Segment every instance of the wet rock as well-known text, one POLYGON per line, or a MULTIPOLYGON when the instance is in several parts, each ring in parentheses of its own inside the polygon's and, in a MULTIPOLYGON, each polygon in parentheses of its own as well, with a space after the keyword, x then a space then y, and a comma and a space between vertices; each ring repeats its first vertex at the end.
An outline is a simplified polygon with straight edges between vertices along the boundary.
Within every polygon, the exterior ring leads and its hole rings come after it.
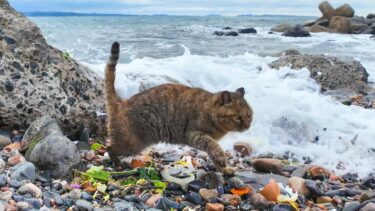
POLYGON ((367 188, 375 189, 375 177, 374 175, 370 175, 366 177, 365 177, 362 181, 361 185, 367 188))
POLYGON ((287 23, 283 23, 283 24, 278 25, 272 28, 271 27, 271 31, 276 32, 283 32, 294 27, 295 26, 287 23))
POLYGON ((301 54, 298 50, 294 49, 289 49, 285 50, 277 54, 276 56, 281 56, 279 57, 283 56, 296 55, 301 55, 301 54))
POLYGON ((224 205, 223 205, 219 203, 207 203, 205 209, 206 207, 206 211, 224 211, 224 205))
POLYGON ((41 207, 41 203, 39 199, 33 198, 26 198, 25 201, 26 202, 34 208, 36 209, 40 209, 41 207))
POLYGON ((264 209, 268 208, 269 204, 268 200, 262 195, 259 193, 252 193, 250 196, 250 200, 251 204, 255 206, 255 208, 260 209, 264 209))
POLYGON ((336 32, 341 33, 350 33, 351 31, 351 26, 350 19, 346 18, 347 17, 334 16, 331 20, 329 25, 328 28, 331 29, 336 32))
POLYGON ((203 175, 202 175, 201 179, 206 182, 207 186, 207 188, 211 189, 215 188, 220 185, 222 185, 224 184, 224 180, 223 176, 219 173, 218 172, 214 172, 210 171, 212 172, 208 172, 203 175))
POLYGON ((22 74, 11 75, 15 73, 11 71, 5 71, 4 75, 0 75, 0 84, 3 84, 0 95, 7 99, 7 103, 2 109, 2 123, 11 128, 18 125, 23 129, 32 123, 35 119, 47 113, 57 118, 58 121, 67 135, 73 135, 79 131, 82 126, 86 126, 92 131, 97 131, 98 134, 104 134, 105 123, 97 119, 96 111, 104 111, 104 84, 98 75, 84 66, 78 63, 73 58, 68 58, 59 50, 49 45, 38 27, 23 15, 18 13, 9 5, 7 1, 1 1, 1 8, 0 13, 2 41, 4 45, 1 52, 2 66, 11 68, 12 70, 22 72, 22 74), (28 111, 27 115, 13 115, 20 112, 16 105, 20 102, 26 102, 23 106, 27 107, 28 111), (73 105, 69 105, 64 99, 68 99, 68 97, 73 97, 77 100, 73 105), (65 107, 65 113, 55 108, 55 105, 59 108, 65 107), (10 81, 11 76, 16 76, 17 80, 10 81), (24 92, 30 93, 25 97, 24 92), (30 82, 25 85, 25 81, 30 82))
POLYGON ((299 194, 301 194, 307 197, 310 195, 310 191, 309 190, 305 184, 305 179, 298 177, 291 177, 288 182, 288 186, 290 187, 299 194))
POLYGON ((321 180, 328 179, 330 177, 331 173, 332 172, 323 167, 314 165, 312 165, 308 167, 307 170, 308 175, 313 179, 317 179, 321 180))
POLYGON ((252 164, 256 171, 260 172, 269 173, 283 174, 282 168, 282 164, 281 160, 268 158, 259 158, 252 161, 252 164))
POLYGON ((251 147, 248 143, 242 142, 238 142, 233 145, 233 147, 234 151, 238 153, 243 157, 248 156, 250 156, 252 152, 252 148, 251 147))
POLYGON ((239 178, 237 177, 233 177, 231 178, 227 181, 230 187, 231 186, 233 188, 238 189, 242 189, 246 187, 246 184, 239 178))
POLYGON ((350 18, 353 17, 355 12, 353 8, 348 4, 344 4, 334 10, 336 11, 334 12, 335 16, 348 17, 350 18))
POLYGON ((226 36, 238 36, 238 33, 234 31, 229 31, 231 32, 227 32, 223 35, 226 36))
POLYGON ((96 157, 95 151, 93 150, 89 150, 91 151, 86 152, 84 157, 86 157, 84 158, 88 161, 91 161, 95 159, 96 157))
POLYGON ((225 34, 225 32, 221 31, 216 31, 212 34, 218 36, 224 36, 225 34))
POLYGON ((292 210, 292 207, 288 204, 276 204, 272 209, 272 211, 288 211, 292 210))
POLYGON ((134 205, 134 203, 130 202, 123 201, 119 202, 115 202, 114 205, 114 210, 117 211, 138 211, 138 210, 134 205))
POLYGON ((165 210, 177 210, 179 208, 179 204, 165 197, 161 197, 158 201, 155 206, 156 209, 165 210))
POLYGON ((346 99, 350 100, 353 93, 371 93, 375 91, 367 84, 368 78, 368 74, 365 68, 357 61, 353 59, 341 60, 336 57, 321 55, 308 55, 284 56, 268 65, 272 68, 278 69, 285 66, 289 66, 294 69, 300 70, 298 69, 306 68, 310 71, 311 77, 317 81, 321 86, 321 90, 338 98, 346 99))
POLYGON ((219 195, 217 190, 215 189, 207 189, 203 188, 199 190, 199 193, 202 198, 207 202, 212 198, 215 198, 219 196, 217 195, 219 195))
POLYGON ((34 164, 33 164, 29 162, 25 162, 18 164, 10 169, 11 171, 10 178, 18 181, 27 180, 34 181, 36 177, 34 164))
POLYGON ((221 29, 226 30, 232 30, 232 27, 224 27, 221 29))
POLYGON ((241 201, 241 197, 239 195, 233 194, 223 194, 221 197, 222 201, 223 199, 224 204, 229 205, 235 206, 236 207, 240 205, 241 201))
POLYGON ((303 167, 298 167, 292 172, 291 176, 294 177, 299 177, 303 178, 306 174, 307 173, 305 168, 303 167))
POLYGON ((92 211, 93 209, 93 204, 90 202, 85 200, 79 199, 76 202, 76 204, 77 208, 81 211, 92 211))
POLYGON ((358 203, 356 200, 356 202, 352 202, 346 205, 343 209, 343 211, 355 211, 359 209, 361 205, 359 201, 358 203))
POLYGON ((241 29, 237 32, 244 34, 256 34, 257 32, 257 30, 253 28, 244 28, 246 29, 241 29))
POLYGON ((192 203, 196 205, 203 205, 204 203, 201 196, 199 196, 201 195, 195 192, 190 192, 188 195, 187 200, 192 203))
POLYGON ((325 192, 326 191, 325 186, 322 182, 318 181, 308 180, 309 179, 305 180, 305 184, 308 189, 309 189, 311 194, 316 197, 321 196, 323 196, 325 192))
POLYGON ((298 25, 297 25, 284 31, 282 35, 284 36, 291 37, 308 37, 312 35, 302 26, 298 25))
POLYGON ((188 182, 187 189, 191 191, 195 191, 198 192, 201 188, 205 188, 206 186, 206 182, 201 180, 195 180, 193 181, 189 183, 188 182))

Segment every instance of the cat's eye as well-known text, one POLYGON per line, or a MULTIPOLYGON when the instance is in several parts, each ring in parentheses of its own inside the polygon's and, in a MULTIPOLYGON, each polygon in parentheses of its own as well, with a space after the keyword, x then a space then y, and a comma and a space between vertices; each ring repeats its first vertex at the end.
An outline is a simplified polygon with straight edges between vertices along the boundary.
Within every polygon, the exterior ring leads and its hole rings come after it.
POLYGON ((239 121, 243 120, 242 119, 242 117, 240 116, 236 116, 236 120, 239 121))

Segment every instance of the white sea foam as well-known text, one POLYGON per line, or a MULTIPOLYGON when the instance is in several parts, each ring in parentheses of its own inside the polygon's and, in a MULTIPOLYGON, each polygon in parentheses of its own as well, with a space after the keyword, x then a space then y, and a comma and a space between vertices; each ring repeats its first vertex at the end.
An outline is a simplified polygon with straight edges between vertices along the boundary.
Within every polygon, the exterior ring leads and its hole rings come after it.
MULTIPOLYGON (((126 98, 138 92, 140 86, 153 86, 168 82, 172 79, 181 83, 196 87, 200 87, 213 92, 224 90, 234 90, 239 87, 244 87, 246 91, 246 98, 255 111, 253 123, 251 129, 243 133, 235 133, 229 134, 220 142, 225 149, 231 149, 233 142, 240 141, 246 141, 252 145, 257 153, 266 153, 271 152, 282 155, 287 151, 294 153, 295 157, 301 160, 305 156, 309 156, 315 163, 324 165, 340 173, 349 172, 357 172, 361 176, 365 176, 369 173, 374 172, 375 160, 374 152, 368 149, 375 148, 375 110, 368 110, 354 106, 345 106, 319 93, 319 85, 309 77, 308 69, 296 71, 286 67, 278 71, 269 68, 266 64, 276 59, 275 57, 262 57, 252 54, 246 54, 222 58, 222 57, 192 55, 186 47, 184 55, 176 57, 161 59, 144 58, 134 60, 128 64, 118 64, 117 71, 116 90, 121 97, 126 98), (345 169, 337 171, 336 166, 341 161, 345 169), (357 140, 352 139, 358 134, 357 140)), ((87 64, 103 77, 104 64, 98 65, 87 64)))

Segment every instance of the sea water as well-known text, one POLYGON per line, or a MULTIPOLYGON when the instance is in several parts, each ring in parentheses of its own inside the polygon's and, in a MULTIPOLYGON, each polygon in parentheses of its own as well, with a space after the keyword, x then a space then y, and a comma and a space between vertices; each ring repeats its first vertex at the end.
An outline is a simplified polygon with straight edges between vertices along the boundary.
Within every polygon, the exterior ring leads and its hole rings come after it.
POLYGON ((300 38, 283 37, 280 33, 269 33, 271 27, 283 22, 301 23, 311 17, 259 16, 250 16, 232 17, 210 16, 195 17, 189 16, 133 16, 99 17, 30 17, 41 29, 48 42, 88 66, 102 77, 110 46, 113 41, 121 42, 121 58, 117 70, 116 90, 119 96, 127 98, 146 88, 169 82, 177 82, 194 87, 200 87, 213 92, 224 90, 234 90, 243 86, 246 91, 245 97, 255 111, 251 128, 243 133, 231 133, 224 137, 220 144, 226 149, 231 149, 235 141, 246 141, 253 147, 256 154, 269 153, 280 155, 287 155, 302 162, 309 160, 332 169, 337 173, 356 172, 362 177, 375 171, 375 111, 355 106, 346 106, 319 92, 319 85, 311 78, 307 69, 296 70, 286 67, 276 70, 270 68, 267 64, 277 59, 278 52, 293 48, 303 53, 333 55, 343 59, 354 58, 361 62, 368 71, 370 84, 374 87, 375 77, 375 41, 368 35, 347 35, 322 33, 314 34, 310 37, 300 38), (234 31, 241 28, 254 27, 258 34, 241 34, 237 37, 214 37, 213 32, 224 27, 232 27, 234 31))

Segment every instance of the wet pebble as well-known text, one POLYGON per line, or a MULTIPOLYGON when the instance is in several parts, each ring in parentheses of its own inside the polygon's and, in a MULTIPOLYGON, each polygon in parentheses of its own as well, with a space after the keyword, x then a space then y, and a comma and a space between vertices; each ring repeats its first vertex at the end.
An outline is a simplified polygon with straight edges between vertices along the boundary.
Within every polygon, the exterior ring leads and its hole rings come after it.
POLYGON ((26 202, 34 208, 36 209, 40 209, 42 205, 40 200, 39 200, 35 198, 28 198, 24 200, 26 202))
POLYGON ((273 211, 288 211, 292 210, 292 207, 288 204, 278 204, 274 206, 272 210, 273 211))
POLYGON ((14 188, 18 188, 22 186, 22 183, 21 182, 14 179, 10 179, 12 180, 9 180, 8 185, 9 183, 9 186, 14 188))
POLYGON ((236 177, 233 177, 228 180, 228 184, 233 188, 238 189, 242 189, 246 187, 246 185, 240 178, 236 177))
POLYGON ((201 180, 205 181, 207 184, 207 188, 211 189, 215 188, 220 185, 223 185, 225 181, 223 176, 219 173, 218 172, 214 172, 210 171, 212 172, 207 172, 206 174, 202 175, 201 180))
POLYGON ((13 193, 10 191, 3 191, 5 192, 1 192, 0 195, 0 200, 6 201, 10 201, 8 200, 12 199, 13 193))
POLYGON ((21 210, 26 210, 31 207, 30 206, 27 202, 22 201, 18 201, 20 202, 17 202, 16 207, 21 210))
POLYGON ((192 203, 196 205, 203 205, 204 203, 201 196, 199 196, 201 195, 195 192, 190 192, 187 197, 187 200, 192 203))
POLYGON ((77 208, 81 211, 92 211, 93 209, 93 204, 90 202, 82 199, 78 199, 76 202, 76 204, 77 208))
POLYGON ((187 189, 191 191, 195 191, 198 192, 201 188, 205 188, 206 186, 206 182, 201 180, 195 180, 193 181, 189 183, 188 182, 187 189))
POLYGON ((214 198, 218 197, 218 193, 216 189, 207 189, 203 188, 199 190, 199 192, 200 196, 204 199, 202 200, 208 201, 212 198, 214 198))
POLYGON ((40 197, 42 193, 40 189, 35 185, 32 183, 28 183, 22 186, 18 189, 18 192, 23 195, 29 193, 36 197, 37 198, 39 198, 40 197))
POLYGON ((207 203, 205 209, 206 207, 206 211, 224 211, 224 205, 217 203, 207 203))
POLYGON ((177 210, 179 208, 179 204, 165 197, 161 197, 157 202, 155 206, 155 208, 163 210, 177 210))
POLYGON ((73 200, 75 201, 81 198, 81 190, 77 189, 73 189, 75 190, 71 190, 68 194, 68 197, 73 200))
POLYGON ((81 197, 83 199, 88 201, 92 201, 93 199, 93 197, 89 194, 86 192, 82 192, 81 197))
POLYGON ((16 202, 23 201, 24 201, 24 197, 16 194, 15 195, 14 193, 13 198, 16 202))
POLYGON ((134 205, 132 202, 120 201, 122 202, 115 202, 114 205, 114 210, 117 211, 124 211, 129 210, 134 211, 138 211, 138 210, 134 205))

